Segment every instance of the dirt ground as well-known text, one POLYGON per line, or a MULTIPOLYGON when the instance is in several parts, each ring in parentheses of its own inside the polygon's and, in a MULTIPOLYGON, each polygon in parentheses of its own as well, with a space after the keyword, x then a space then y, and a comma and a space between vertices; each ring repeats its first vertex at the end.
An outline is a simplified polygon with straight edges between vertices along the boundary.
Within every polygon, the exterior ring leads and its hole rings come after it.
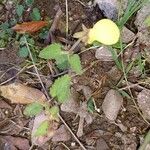
MULTIPOLYGON (((92 115, 93 121, 91 124, 84 126, 84 133, 82 137, 79 137, 79 139, 84 146, 85 146, 87 150, 136 150, 140 144, 140 140, 143 136, 148 130, 149 126, 143 119, 135 107, 133 101, 126 98, 124 98, 123 105, 120 111, 116 121, 118 124, 108 121, 102 111, 102 103, 104 98, 107 93, 119 80, 121 75, 120 71, 116 69, 113 73, 110 74, 114 65, 114 62, 107 62, 97 61, 95 57, 95 50, 91 50, 80 54, 83 68, 89 67, 85 73, 81 76, 76 77, 75 80, 76 84, 87 86, 91 88, 96 105, 100 109, 100 113, 96 113, 92 115)), ((29 129, 33 118, 30 119, 25 117, 22 113, 25 106, 13 104, 1 97, 0 98, 1 103, 0 106, 0 149, 3 150, 10 149, 6 146, 4 149, 4 136, 7 141, 6 136, 11 138, 18 137, 28 140, 31 145, 30 138, 31 134, 29 129)), ((9 83, 18 82, 35 87, 41 90, 41 87, 36 77, 31 75, 24 72, 19 72, 22 67, 22 65, 26 60, 20 58, 17 52, 18 50, 14 42, 9 44, 5 50, 0 50, 0 83, 4 82, 12 78, 10 82, 6 82, 9 83)), ((89 0, 82 0, 83 4, 76 0, 68 1, 69 25, 69 34, 68 38, 71 42, 75 42, 75 40, 72 40, 72 34, 76 32, 81 30, 81 25, 84 24, 88 27, 92 27, 93 24, 99 19, 103 17, 100 11, 96 7, 94 10, 86 5, 89 0)), ((65 0, 36 0, 35 6, 41 10, 43 18, 50 17, 51 20, 53 20, 55 16, 56 12, 54 8, 58 5, 62 8, 63 14, 60 27, 62 34, 65 30, 65 0)), ((55 142, 49 141, 44 145, 40 147, 33 147, 33 149, 42 150, 46 150, 50 149, 55 150, 62 150, 67 149, 76 150, 80 150, 81 148, 73 137, 69 141, 65 142, 55 142)), ((78 128, 79 118, 75 119, 76 115, 72 113, 60 112, 66 122, 70 127, 75 134, 78 128)), ((80 52, 83 45, 79 44, 75 51, 80 52)), ((82 94, 80 94, 81 98, 81 102, 85 100, 82 94)), ((50 78, 46 78, 48 83, 50 82, 50 78)))

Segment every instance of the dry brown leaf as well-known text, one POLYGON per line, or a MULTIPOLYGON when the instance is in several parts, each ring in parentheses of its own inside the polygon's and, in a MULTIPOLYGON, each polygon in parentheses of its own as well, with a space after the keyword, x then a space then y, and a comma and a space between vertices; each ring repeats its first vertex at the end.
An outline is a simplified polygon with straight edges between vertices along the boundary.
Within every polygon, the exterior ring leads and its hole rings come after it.
POLYGON ((7 136, 0 136, 0 149, 3 150, 18 150, 16 149, 23 150, 29 150, 30 148, 29 141, 27 139, 19 137, 7 136))
POLYGON ((41 102, 41 103, 45 101, 46 101, 46 97, 45 96, 40 90, 26 86, 22 84, 18 83, 12 83, 12 84, 1 86, 0 85, 0 90, 1 96, 2 96, 7 99, 8 99, 13 103, 27 104, 35 102, 41 102))
POLYGON ((33 21, 29 22, 25 22, 21 24, 17 24, 13 27, 12 28, 13 30, 17 32, 22 34, 27 33, 33 33, 38 31, 42 28, 48 24, 48 22, 44 21, 33 21))
POLYGON ((53 137, 52 138, 53 143, 54 142, 58 142, 63 141, 64 142, 65 141, 69 141, 71 138, 71 134, 70 133, 65 126, 66 125, 61 125, 56 131, 53 137))

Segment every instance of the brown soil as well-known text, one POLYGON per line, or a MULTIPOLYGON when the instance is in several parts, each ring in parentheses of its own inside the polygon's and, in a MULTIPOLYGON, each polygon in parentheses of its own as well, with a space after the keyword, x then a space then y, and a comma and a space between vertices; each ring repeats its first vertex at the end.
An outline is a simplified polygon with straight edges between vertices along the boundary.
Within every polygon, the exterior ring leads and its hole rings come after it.
MULTIPOLYGON (((131 150, 131 148, 135 143, 138 147, 140 139, 140 135, 146 132, 148 128, 148 126, 141 117, 134 106, 133 102, 130 100, 124 99, 124 106, 123 106, 126 110, 122 109, 119 114, 118 119, 127 129, 124 133, 119 127, 112 123, 107 120, 102 112, 93 116, 94 120, 91 125, 87 125, 84 129, 84 135, 80 138, 79 138, 84 145, 89 150, 100 150, 100 148, 96 148, 97 142, 99 138, 103 138, 106 142, 109 148, 113 150, 125 150, 124 148, 129 146, 131 150), (125 140, 130 138, 130 141, 125 140), (90 143, 92 140, 92 144, 90 143)), ((108 73, 115 64, 111 62, 107 63, 101 62, 96 62, 96 59, 94 55, 94 50, 92 50, 81 54, 81 58, 82 64, 84 68, 91 66, 81 77, 76 77, 77 84, 89 86, 92 90, 93 96, 95 100, 97 107, 101 109, 101 105, 106 94, 113 84, 117 82, 115 77, 109 75, 108 73), (95 64, 93 65, 93 61, 95 64)), ((30 140, 30 133, 24 127, 29 127, 28 123, 30 120, 21 115, 23 110, 22 106, 18 106, 10 104, 5 102, 3 98, 0 98, 2 104, 4 104, 0 108, 0 121, 1 119, 0 127, 1 129, 0 134, 17 136, 24 137, 30 140), (11 122, 15 122, 15 125, 11 122), (4 124, 2 123, 6 120, 4 124), (18 130, 18 125, 20 127, 18 130)), ((96 20, 102 16, 99 11, 94 11, 75 0, 68 0, 69 26, 69 30, 70 34, 80 30, 81 28, 81 24, 84 23, 87 27, 91 27, 96 20)), ((14 44, 10 44, 5 50, 0 51, 0 76, 13 66, 19 67, 21 62, 23 61, 17 54, 17 49, 14 44)), ((60 6, 63 11, 63 16, 61 20, 61 27, 65 27, 65 0, 36 0, 36 6, 40 9, 44 17, 48 17, 52 20, 54 19, 56 12, 53 8, 57 5, 61 5, 60 6)), ((69 124, 72 130, 76 133, 77 129, 78 119, 74 124, 75 115, 70 114, 66 113, 61 113, 67 123, 69 124)), ((39 150, 43 149, 48 150, 48 144, 52 144, 50 149, 59 150, 64 150, 65 148, 59 143, 55 143, 49 142, 49 143, 40 148, 36 148, 39 150)), ((13 79, 19 80, 24 77, 23 81, 32 85, 35 87, 39 87, 39 84, 31 84, 34 79, 30 76, 23 74, 13 79)), ((70 141, 64 143, 72 150, 79 150, 80 148, 72 136, 70 141), (70 146, 72 142, 76 143, 75 147, 70 146)), ((0 82, 6 81, 8 79, 14 76, 18 71, 14 69, 12 69, 6 73, 5 77, 1 78, 0 82)), ((81 1, 85 4, 87 4, 88 0, 81 1)), ((115 73, 119 76, 119 72, 119 71, 115 73)), ((65 32, 65 29, 60 30, 65 32)), ((81 48, 79 45, 79 49, 81 48)), ((10 81, 13 82, 14 80, 10 81)), ((134 147, 132 150, 137 146, 134 147)))

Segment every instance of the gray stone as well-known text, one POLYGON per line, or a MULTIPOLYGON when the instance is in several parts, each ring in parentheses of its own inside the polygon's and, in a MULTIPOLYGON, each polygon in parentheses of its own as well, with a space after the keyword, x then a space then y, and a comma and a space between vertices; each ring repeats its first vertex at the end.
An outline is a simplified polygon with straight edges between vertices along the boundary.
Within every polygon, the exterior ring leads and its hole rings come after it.
POLYGON ((112 54, 111 53, 106 46, 105 46, 98 48, 95 53, 95 57, 100 60, 103 61, 113 61, 112 54))
POLYGON ((139 107, 142 111, 145 118, 150 119, 150 91, 146 89, 142 90, 139 94, 138 93, 137 100, 139 107))
POLYGON ((135 35, 132 31, 125 27, 123 27, 122 33, 122 37, 123 43, 128 43, 132 41, 134 39, 135 35))
POLYGON ((148 50, 150 51, 150 31, 149 31, 147 27, 146 29, 146 24, 144 22, 146 18, 150 15, 150 2, 146 3, 146 5, 142 7, 143 8, 139 10, 136 17, 135 24, 137 26, 138 30, 138 35, 137 33, 138 38, 138 42, 146 45, 148 50))
POLYGON ((100 9, 106 17, 113 20, 117 20, 118 16, 117 1, 118 0, 95 0, 94 2, 96 5, 97 3, 100 9))
POLYGON ((96 150, 110 150, 110 149, 107 144, 105 140, 103 138, 99 138, 96 143, 96 150))
POLYGON ((105 97, 104 101, 102 105, 102 109, 106 117, 107 118, 112 121, 115 121, 116 119, 120 109, 123 103, 123 99, 121 95, 116 91, 112 89, 107 93, 107 95, 105 97))

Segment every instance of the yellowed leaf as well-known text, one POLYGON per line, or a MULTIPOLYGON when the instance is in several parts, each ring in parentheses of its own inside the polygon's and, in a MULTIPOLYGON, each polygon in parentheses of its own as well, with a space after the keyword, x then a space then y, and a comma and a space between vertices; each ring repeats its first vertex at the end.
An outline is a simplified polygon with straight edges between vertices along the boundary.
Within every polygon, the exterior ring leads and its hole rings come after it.
POLYGON ((73 37, 79 39, 81 39, 82 42, 86 44, 87 44, 88 38, 88 34, 90 30, 91 29, 86 28, 86 26, 82 24, 82 30, 83 31, 74 33, 73 37))
POLYGON ((27 104, 35 102, 37 102, 44 103, 42 102, 46 101, 46 97, 45 96, 40 90, 24 85, 20 83, 12 83, 12 84, 0 86, 0 92, 1 96, 3 96, 5 98, 10 100, 12 104, 13 103, 22 104, 27 104))

